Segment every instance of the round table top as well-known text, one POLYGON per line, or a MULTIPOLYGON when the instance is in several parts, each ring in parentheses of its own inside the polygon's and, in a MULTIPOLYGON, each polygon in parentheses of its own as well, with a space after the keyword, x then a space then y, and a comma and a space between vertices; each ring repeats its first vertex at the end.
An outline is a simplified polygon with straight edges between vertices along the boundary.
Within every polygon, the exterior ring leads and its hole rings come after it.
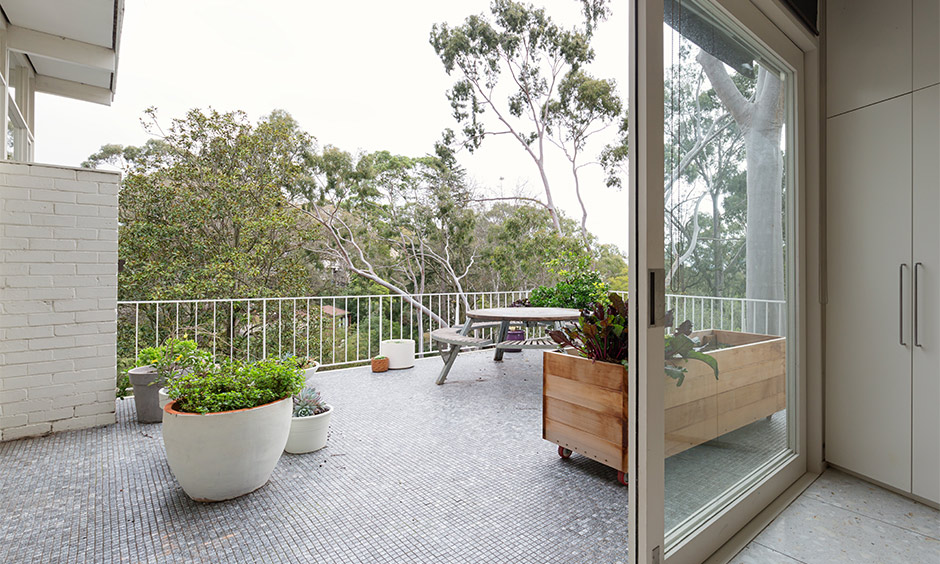
POLYGON ((539 307, 507 307, 501 308, 470 309, 466 313, 468 318, 479 321, 574 321, 580 319, 580 310, 571 308, 539 307))

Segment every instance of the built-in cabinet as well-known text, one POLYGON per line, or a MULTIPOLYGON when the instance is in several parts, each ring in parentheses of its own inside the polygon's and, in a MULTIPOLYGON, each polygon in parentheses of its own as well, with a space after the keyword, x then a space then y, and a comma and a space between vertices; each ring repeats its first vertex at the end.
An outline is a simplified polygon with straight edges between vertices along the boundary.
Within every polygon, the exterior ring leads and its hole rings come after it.
POLYGON ((938 19, 940 0, 911 0, 887 3, 876 0, 829 0, 828 7, 827 143, 826 157, 828 302, 826 306, 826 371, 825 456, 829 462, 921 498, 940 503, 940 107, 938 19))

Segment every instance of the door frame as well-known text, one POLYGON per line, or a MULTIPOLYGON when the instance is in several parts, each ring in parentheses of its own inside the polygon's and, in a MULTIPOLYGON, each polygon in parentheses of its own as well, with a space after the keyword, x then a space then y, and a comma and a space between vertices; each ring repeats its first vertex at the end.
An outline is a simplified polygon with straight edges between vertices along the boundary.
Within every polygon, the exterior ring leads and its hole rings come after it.
POLYGON ((822 470, 822 308, 825 284, 824 195, 820 192, 822 140, 821 120, 820 57, 818 40, 775 0, 708 0, 729 24, 742 30, 786 63, 792 72, 791 114, 788 123, 792 128, 793 149, 787 155, 789 170, 796 171, 787 190, 787 233, 791 234, 789 245, 797 255, 788 261, 788 370, 794 371, 788 381, 788 426, 793 452, 779 454, 754 471, 734 490, 711 505, 721 508, 668 540, 664 530, 664 379, 647 376, 663 369, 644 359, 662 358, 664 330, 655 324, 656 298, 664 293, 663 279, 655 273, 664 267, 663 222, 663 0, 630 0, 630 34, 633 51, 630 55, 630 212, 631 224, 630 263, 630 287, 630 358, 628 422, 630 431, 629 468, 629 562, 682 564, 700 562, 720 548, 811 468, 816 473, 822 470), (812 345, 806 347, 808 335, 813 337, 812 345))

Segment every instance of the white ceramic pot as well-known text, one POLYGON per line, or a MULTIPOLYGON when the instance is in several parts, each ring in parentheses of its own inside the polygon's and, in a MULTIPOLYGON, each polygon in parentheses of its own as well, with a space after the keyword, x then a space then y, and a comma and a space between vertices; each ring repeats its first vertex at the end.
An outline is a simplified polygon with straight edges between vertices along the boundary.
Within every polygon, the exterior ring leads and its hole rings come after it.
POLYGON ((319 362, 314 362, 312 366, 308 368, 304 369, 305 382, 309 383, 310 378, 315 374, 320 366, 319 362))
POLYGON ((169 402, 170 404, 170 399, 167 392, 167 388, 163 387, 158 390, 158 397, 159 405, 161 412, 161 419, 162 417, 163 409, 169 402))
POLYGON ((164 406, 163 425, 163 436, 167 459, 172 472, 188 496, 197 501, 208 502, 232 499, 256 490, 267 482, 283 451, 291 428, 292 398, 288 397, 259 407, 227 412, 204 414, 183 413, 174 409, 175 402, 164 406))
POLYGON ((308 453, 321 449, 326 445, 329 424, 333 409, 328 405, 328 411, 319 414, 303 417, 293 417, 291 421, 290 434, 284 450, 289 453, 296 454, 308 453))
POLYGON ((415 362, 415 341, 411 339, 397 339, 393 340, 385 340, 380 342, 380 355, 388 357, 389 361, 389 369, 401 369, 413 367, 415 362))

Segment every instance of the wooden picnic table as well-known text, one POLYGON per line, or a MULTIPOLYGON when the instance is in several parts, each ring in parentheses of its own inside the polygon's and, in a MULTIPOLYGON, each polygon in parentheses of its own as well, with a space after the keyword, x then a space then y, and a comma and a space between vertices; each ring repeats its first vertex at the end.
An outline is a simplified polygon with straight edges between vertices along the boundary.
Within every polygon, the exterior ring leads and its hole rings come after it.
POLYGON ((446 364, 437 380, 437 384, 443 384, 462 346, 483 346, 495 343, 494 361, 502 361, 504 349, 511 348, 531 348, 550 349, 556 346, 549 338, 542 336, 533 339, 515 340, 507 340, 507 334, 510 326, 513 322, 529 324, 550 324, 556 326, 560 323, 575 321, 580 318, 580 310, 571 308, 529 307, 505 307, 499 308, 470 309, 466 313, 467 320, 463 327, 442 328, 432 332, 432 339, 450 345, 449 350, 441 354, 446 364), (499 327, 496 340, 470 336, 473 331, 481 329, 499 327))

